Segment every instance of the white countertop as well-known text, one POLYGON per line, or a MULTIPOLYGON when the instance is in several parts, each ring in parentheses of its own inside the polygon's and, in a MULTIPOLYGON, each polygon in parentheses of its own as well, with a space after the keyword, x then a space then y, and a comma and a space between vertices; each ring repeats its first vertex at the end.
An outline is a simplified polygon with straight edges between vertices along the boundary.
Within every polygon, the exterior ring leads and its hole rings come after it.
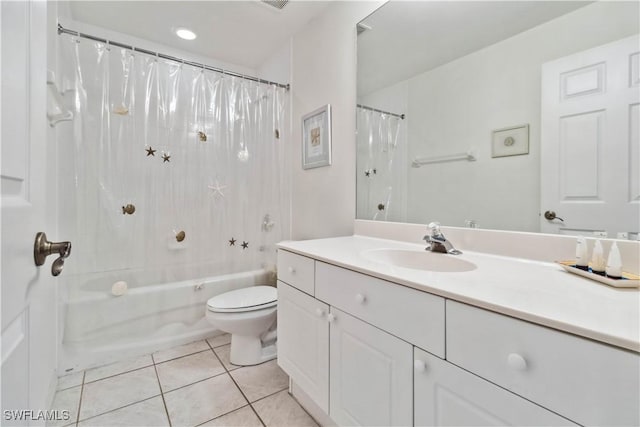
MULTIPOLYGON (((360 236, 350 236, 315 240, 280 242, 279 248, 365 274, 521 319, 638 352, 640 352, 640 291, 636 289, 613 288, 588 279, 570 274, 556 264, 466 251, 458 257, 478 265, 476 270, 465 272, 431 272, 398 267, 369 260, 361 255, 364 251, 381 248, 424 250, 424 245, 360 236)), ((433 254, 433 256, 455 256, 446 254, 433 254)))

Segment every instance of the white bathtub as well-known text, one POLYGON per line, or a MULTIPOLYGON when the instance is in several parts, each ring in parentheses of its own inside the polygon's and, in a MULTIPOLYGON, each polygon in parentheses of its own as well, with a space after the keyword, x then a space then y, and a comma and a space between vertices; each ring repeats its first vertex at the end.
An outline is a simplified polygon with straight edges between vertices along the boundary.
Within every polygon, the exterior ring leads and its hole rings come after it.
POLYGON ((227 291, 249 286, 275 283, 275 274, 264 269, 212 277, 146 286, 130 287, 125 295, 115 297, 111 293, 111 280, 107 278, 82 284, 80 291, 76 291, 61 307, 63 330, 62 345, 60 357, 60 373, 92 367, 186 343, 221 333, 209 324, 205 316, 206 302, 209 298, 227 291))

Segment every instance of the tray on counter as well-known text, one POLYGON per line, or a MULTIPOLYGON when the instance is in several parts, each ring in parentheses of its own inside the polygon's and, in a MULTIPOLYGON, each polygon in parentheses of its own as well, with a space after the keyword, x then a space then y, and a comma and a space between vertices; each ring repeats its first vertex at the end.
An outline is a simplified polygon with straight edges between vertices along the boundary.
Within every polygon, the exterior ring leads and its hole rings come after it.
POLYGON ((623 272, 622 274, 622 278, 618 279, 614 279, 593 273, 590 266, 588 271, 580 269, 575 267, 575 260, 569 261, 556 261, 556 263, 569 272, 575 274, 594 280, 612 287, 623 288, 635 288, 640 286, 640 276, 631 273, 623 272))

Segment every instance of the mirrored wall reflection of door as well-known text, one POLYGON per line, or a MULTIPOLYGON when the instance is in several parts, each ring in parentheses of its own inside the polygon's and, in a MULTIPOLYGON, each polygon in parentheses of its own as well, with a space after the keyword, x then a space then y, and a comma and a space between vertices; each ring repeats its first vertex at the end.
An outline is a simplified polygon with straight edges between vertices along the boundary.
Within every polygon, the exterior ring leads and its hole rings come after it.
POLYGON ((357 171, 357 217, 363 219, 393 221, 406 221, 406 173, 404 164, 406 160, 406 145, 404 141, 406 125, 404 119, 387 114, 359 107, 357 115, 357 156, 358 160, 357 171))
POLYGON ((542 71, 541 185, 541 211, 554 211, 560 219, 548 220, 541 214, 541 231, 549 233, 595 235, 600 237, 637 239, 640 225, 640 137, 638 130, 640 115, 640 77, 638 63, 638 37, 634 36, 543 64, 542 71))

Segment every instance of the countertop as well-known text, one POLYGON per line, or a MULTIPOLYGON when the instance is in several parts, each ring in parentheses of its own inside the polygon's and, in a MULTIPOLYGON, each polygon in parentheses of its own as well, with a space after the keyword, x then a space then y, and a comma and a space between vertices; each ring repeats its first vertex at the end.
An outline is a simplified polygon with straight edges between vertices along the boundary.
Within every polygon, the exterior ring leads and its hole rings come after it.
MULTIPOLYGON (((280 242, 278 248, 395 283, 489 310, 640 353, 640 290, 615 288, 568 273, 556 264, 466 251, 461 255, 455 256, 476 264, 478 269, 465 272, 433 272, 398 267, 369 260, 361 255, 365 251, 379 249, 394 249, 425 250, 423 245, 356 235, 352 236, 302 241, 292 241, 280 242)), ((435 256, 451 257, 455 255, 441 254, 431 254, 435 256)))

